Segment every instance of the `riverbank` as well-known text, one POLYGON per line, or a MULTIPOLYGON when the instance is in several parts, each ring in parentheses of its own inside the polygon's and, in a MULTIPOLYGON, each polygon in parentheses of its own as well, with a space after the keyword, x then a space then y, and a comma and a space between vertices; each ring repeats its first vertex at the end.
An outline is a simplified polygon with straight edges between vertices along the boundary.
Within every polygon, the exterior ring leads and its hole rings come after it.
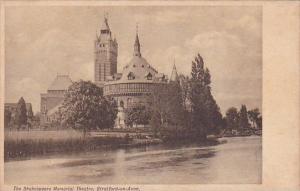
POLYGON ((14 160, 20 160, 29 158, 35 156, 49 155, 55 153, 65 153, 83 151, 89 151, 103 149, 103 150, 110 149, 126 148, 146 146, 158 144, 162 143, 161 139, 149 138, 133 138, 132 136, 128 136, 128 134, 123 135, 103 136, 95 136, 90 134, 84 137, 82 133, 76 131, 68 130, 63 131, 21 131, 5 132, 4 149, 4 157, 5 161, 14 160))
POLYGON ((203 146, 210 146, 219 144, 218 139, 209 139, 205 141, 198 141, 187 139, 165 140, 154 138, 151 136, 140 133, 116 133, 112 134, 105 132, 97 132, 89 133, 84 137, 81 132, 70 130, 63 130, 59 131, 19 131, 5 132, 4 149, 4 161, 29 159, 30 157, 49 155, 57 153, 67 153, 98 150, 110 150, 122 148, 135 148, 159 144, 170 145, 188 145, 192 143, 203 146))

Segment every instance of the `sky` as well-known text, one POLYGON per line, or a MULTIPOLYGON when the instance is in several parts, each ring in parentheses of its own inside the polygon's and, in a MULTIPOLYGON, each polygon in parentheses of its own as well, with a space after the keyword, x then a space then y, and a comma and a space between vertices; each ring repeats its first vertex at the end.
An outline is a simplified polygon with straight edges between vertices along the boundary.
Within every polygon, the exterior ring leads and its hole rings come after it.
POLYGON ((116 6, 112 7, 104 6, 29 6, 6 7, 5 18, 5 102, 17 102, 22 95, 26 102, 32 103, 34 112, 38 112, 40 108, 40 94, 45 93, 57 74, 68 74, 74 82, 80 79, 93 81, 94 73, 94 41, 101 28, 105 14, 108 13, 108 20, 113 36, 117 39, 119 47, 118 64, 118 72, 122 72, 122 68, 128 63, 132 56, 137 24, 141 48, 142 56, 158 71, 170 76, 172 68, 175 61, 178 73, 189 75, 191 70, 191 63, 198 52, 203 57, 205 65, 210 71, 212 78, 212 92, 223 114, 230 107, 240 108, 241 104, 246 104, 248 109, 257 108, 261 109, 262 103, 262 12, 261 7, 253 6, 159 6, 150 7, 136 6, 116 6))

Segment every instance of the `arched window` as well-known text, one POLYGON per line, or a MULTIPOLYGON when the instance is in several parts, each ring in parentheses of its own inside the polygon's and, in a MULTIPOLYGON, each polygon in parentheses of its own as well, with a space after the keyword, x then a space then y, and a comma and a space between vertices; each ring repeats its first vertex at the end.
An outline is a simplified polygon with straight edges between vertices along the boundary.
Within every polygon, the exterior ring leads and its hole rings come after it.
POLYGON ((120 102, 120 107, 124 107, 124 103, 122 99, 120 102))
POLYGON ((149 72, 146 76, 147 81, 148 80, 152 80, 152 74, 149 72))
POLYGON ((127 77, 128 77, 128 80, 132 80, 136 78, 135 77, 133 73, 131 72, 130 72, 127 77))

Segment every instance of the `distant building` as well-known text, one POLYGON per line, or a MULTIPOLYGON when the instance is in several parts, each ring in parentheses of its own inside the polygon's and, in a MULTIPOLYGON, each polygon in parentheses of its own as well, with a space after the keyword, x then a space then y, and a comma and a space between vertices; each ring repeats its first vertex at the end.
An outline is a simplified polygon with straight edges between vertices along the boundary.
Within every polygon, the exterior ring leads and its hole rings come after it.
POLYGON ((41 120, 41 124, 44 124, 51 121, 51 115, 53 115, 58 109, 61 105, 64 99, 64 94, 68 88, 72 83, 72 81, 69 77, 68 75, 57 75, 55 79, 50 86, 47 91, 47 93, 42 93, 41 96, 41 103, 40 108, 41 114, 40 112, 41 120))

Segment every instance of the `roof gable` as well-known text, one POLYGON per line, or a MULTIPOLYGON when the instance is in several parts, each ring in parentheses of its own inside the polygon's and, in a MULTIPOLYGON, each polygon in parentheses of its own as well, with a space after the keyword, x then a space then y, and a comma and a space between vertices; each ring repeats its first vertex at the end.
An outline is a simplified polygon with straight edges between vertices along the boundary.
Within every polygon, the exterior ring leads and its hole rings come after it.
POLYGON ((69 77, 68 75, 57 75, 56 79, 54 80, 48 89, 48 91, 59 90, 67 90, 70 85, 72 85, 73 82, 72 81, 69 77))

